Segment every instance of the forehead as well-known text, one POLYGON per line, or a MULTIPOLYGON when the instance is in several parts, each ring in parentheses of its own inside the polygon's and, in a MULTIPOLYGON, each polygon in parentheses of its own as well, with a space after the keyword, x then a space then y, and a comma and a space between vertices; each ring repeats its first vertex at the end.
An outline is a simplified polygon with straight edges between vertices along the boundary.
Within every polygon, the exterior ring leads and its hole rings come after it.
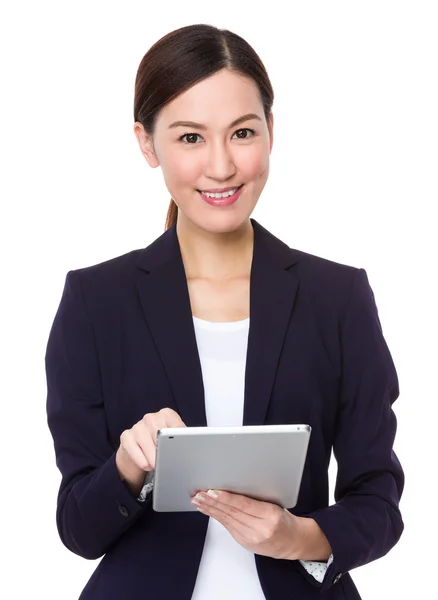
POLYGON ((246 113, 254 112, 263 117, 263 107, 257 86, 252 79, 241 74, 226 70, 222 70, 196 84, 181 94, 161 110, 157 122, 161 121, 162 125, 166 126, 174 120, 195 120, 210 125, 226 126, 234 119, 246 113))

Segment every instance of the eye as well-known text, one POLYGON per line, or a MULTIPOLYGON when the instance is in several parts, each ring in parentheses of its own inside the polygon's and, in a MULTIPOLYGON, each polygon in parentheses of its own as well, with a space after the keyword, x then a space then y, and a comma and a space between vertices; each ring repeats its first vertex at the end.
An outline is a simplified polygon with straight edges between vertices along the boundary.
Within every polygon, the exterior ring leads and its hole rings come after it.
POLYGON ((197 143, 195 138, 199 138, 202 137, 198 134, 194 133, 187 133, 178 138, 180 140, 178 141, 183 141, 184 143, 191 144, 193 145, 197 143), (184 142, 184 138, 188 138, 185 140, 184 142))
MULTIPOLYGON (((201 134, 193 133, 186 133, 178 138, 178 140, 186 144, 192 145, 196 145, 202 138, 201 134)), ((236 131, 233 135, 233 137, 237 135, 237 139, 249 139, 256 132, 252 129, 248 128, 244 128, 236 131)))
POLYGON ((243 133, 245 135, 238 135, 238 139, 247 139, 252 136, 255 132, 253 129, 248 128, 244 128, 236 131, 234 135, 243 133), (250 135, 247 134, 247 132, 250 132, 250 135))

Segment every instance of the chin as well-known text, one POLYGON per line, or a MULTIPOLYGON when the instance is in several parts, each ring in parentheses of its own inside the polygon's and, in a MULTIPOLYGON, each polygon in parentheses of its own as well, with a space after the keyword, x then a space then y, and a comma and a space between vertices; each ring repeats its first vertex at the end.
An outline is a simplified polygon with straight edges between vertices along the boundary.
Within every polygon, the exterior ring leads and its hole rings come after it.
POLYGON ((231 212, 227 214, 213 215, 208 218, 202 219, 198 218, 193 221, 196 227, 210 233, 222 234, 235 232, 248 226, 251 214, 246 213, 243 215, 236 212, 233 215, 231 212))

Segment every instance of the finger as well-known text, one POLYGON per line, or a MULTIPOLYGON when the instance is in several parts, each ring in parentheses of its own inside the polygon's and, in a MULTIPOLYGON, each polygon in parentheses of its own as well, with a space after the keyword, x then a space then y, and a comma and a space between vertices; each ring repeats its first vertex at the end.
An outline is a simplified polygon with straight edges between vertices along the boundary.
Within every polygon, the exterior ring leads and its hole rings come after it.
POLYGON ((158 430, 163 428, 174 427, 186 427, 180 416, 176 412, 171 409, 166 408, 161 410, 157 413, 145 416, 144 421, 146 421, 150 431, 155 445, 157 444, 157 438, 158 430))
POLYGON ((137 466, 141 469, 145 471, 150 470, 150 465, 142 449, 138 444, 132 432, 128 432, 131 434, 121 436, 121 445, 123 449, 128 455, 131 461, 137 466))
POLYGON ((153 431, 143 422, 140 422, 137 429, 135 433, 136 441, 141 450, 145 457, 149 465, 151 470, 155 470, 156 458, 156 442, 154 439, 153 431))
POLYGON ((209 505, 202 503, 201 505, 196 507, 198 511, 214 519, 220 523, 234 536, 238 536, 248 541, 252 539, 253 533, 260 524, 260 519, 246 514, 239 511, 232 515, 229 511, 224 511, 220 505, 209 505))
POLYGON ((218 519, 224 524, 225 519, 231 519, 238 522, 246 527, 253 528, 259 527, 260 522, 262 519, 260 517, 244 512, 237 508, 231 505, 222 503, 218 500, 217 500, 202 492, 196 495, 193 499, 193 504, 203 512, 218 519))
POLYGON ((250 516, 260 518, 267 518, 271 515, 274 505, 270 503, 253 499, 247 496, 233 493, 221 490, 208 490, 206 493, 209 498, 212 502, 209 501, 209 504, 219 505, 220 509, 224 511, 226 506, 229 510, 227 512, 234 514, 238 511, 250 516))
POLYGON ((171 409, 165 408, 160 411, 160 413, 164 418, 163 423, 164 423, 163 427, 186 427, 186 425, 183 421, 178 413, 171 409))

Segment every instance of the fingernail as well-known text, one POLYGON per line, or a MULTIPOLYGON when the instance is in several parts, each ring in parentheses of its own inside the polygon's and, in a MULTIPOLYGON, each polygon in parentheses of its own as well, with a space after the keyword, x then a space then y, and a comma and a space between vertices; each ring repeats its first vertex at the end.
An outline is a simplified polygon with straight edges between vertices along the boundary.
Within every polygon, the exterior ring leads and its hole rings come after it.
POLYGON ((215 499, 219 498, 219 494, 215 491, 210 489, 210 491, 209 489, 206 494, 215 499))

